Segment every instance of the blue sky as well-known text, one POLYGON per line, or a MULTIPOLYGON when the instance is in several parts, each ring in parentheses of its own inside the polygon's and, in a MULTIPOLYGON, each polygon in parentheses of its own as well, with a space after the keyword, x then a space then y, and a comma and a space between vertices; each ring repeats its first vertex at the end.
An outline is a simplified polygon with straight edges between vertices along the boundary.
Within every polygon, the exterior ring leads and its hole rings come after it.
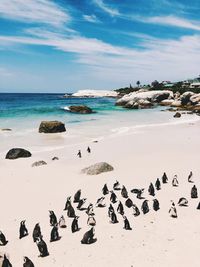
POLYGON ((174 81, 194 77, 200 74, 200 0, 140 0, 4 0, 0 0, 0 92, 70 92, 82 89, 113 89, 126 86, 139 80, 143 85, 155 80, 169 80, 174 81))

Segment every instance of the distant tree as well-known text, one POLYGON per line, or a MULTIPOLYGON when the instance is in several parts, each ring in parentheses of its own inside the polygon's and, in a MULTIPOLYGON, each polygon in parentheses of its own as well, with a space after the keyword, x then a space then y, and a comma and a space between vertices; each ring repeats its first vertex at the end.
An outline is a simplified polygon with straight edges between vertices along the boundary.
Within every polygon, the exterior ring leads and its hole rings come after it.
POLYGON ((159 83, 157 80, 154 80, 151 84, 152 87, 154 88, 158 87, 159 83))
POLYGON ((140 82, 139 79, 136 83, 138 87, 140 86, 140 82))

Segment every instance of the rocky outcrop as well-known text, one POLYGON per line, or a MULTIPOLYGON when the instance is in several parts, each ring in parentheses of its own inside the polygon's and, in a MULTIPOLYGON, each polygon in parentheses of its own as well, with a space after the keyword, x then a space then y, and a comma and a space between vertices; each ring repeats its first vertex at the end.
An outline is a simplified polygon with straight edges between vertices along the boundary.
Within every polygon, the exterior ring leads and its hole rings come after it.
POLYGON ((135 92, 128 94, 117 100, 116 105, 119 105, 128 108, 133 108, 136 106, 138 106, 138 108, 151 108, 154 104, 159 103, 164 100, 167 99, 169 99, 173 97, 173 92, 166 90, 154 90, 156 91, 135 92))
POLYGON ((174 100, 171 104, 170 106, 173 107, 181 107, 182 105, 180 100, 174 100))
POLYGON ((39 133, 57 133, 64 132, 66 131, 65 124, 61 122, 57 121, 42 121, 39 127, 39 133))
POLYGON ((72 97, 80 97, 82 98, 89 97, 93 98, 98 97, 114 97, 114 98, 118 96, 118 93, 116 91, 100 90, 80 90, 77 92, 72 94, 72 97))
POLYGON ((190 102, 191 97, 195 94, 194 93, 189 91, 184 93, 180 96, 181 105, 186 105, 191 104, 191 100, 190 102))
POLYGON ((89 107, 84 105, 79 105, 77 106, 69 106, 68 109, 69 112, 83 114, 90 114, 95 112, 89 107))
POLYGON ((45 161, 41 160, 39 161, 34 162, 31 166, 34 167, 42 166, 43 165, 47 165, 47 163, 45 161))
POLYGON ((115 169, 112 166, 105 162, 100 162, 83 169, 82 170, 81 172, 88 175, 97 175, 101 173, 113 171, 115 169))
POLYGON ((181 113, 177 112, 176 112, 174 116, 174 118, 180 118, 181 117, 181 113))
POLYGON ((174 101, 173 99, 165 99, 167 100, 162 100, 160 103, 161 106, 167 106, 171 105, 174 101))
POLYGON ((1 131, 12 131, 12 129, 8 128, 2 128, 1 131))
POLYGON ((24 158, 31 157, 32 155, 29 151, 22 148, 14 148, 10 150, 9 150, 7 154, 6 155, 6 159, 11 159, 24 158))

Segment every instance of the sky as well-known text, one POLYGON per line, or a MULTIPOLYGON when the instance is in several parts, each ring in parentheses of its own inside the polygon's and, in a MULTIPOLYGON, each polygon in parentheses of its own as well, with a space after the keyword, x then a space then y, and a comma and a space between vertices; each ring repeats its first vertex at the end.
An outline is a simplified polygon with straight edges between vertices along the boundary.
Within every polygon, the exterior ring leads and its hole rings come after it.
POLYGON ((200 74, 200 0, 67 0, 0 0, 0 92, 48 92, 52 93, 65 92, 72 92, 82 89, 115 89, 135 84, 138 80, 143 84, 148 84, 156 79, 160 81, 166 80, 177 81, 195 77, 200 74))

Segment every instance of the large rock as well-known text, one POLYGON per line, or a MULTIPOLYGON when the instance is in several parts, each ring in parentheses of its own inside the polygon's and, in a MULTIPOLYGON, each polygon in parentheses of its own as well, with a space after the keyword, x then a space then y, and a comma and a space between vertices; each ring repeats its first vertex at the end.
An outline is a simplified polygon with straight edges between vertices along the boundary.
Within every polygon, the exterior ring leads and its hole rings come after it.
POLYGON ((33 155, 30 152, 22 148, 12 148, 14 149, 9 150, 7 154, 6 155, 6 159, 10 159, 25 158, 30 157, 33 155))
POLYGON ((175 100, 171 103, 171 107, 181 107, 182 105, 180 100, 175 100))
POLYGON ((77 92, 72 94, 72 97, 82 97, 80 98, 89 97, 114 97, 114 98, 118 96, 118 93, 116 91, 102 90, 80 90, 77 92))
POLYGON ((42 121, 39 127, 39 133, 55 133, 64 132, 66 131, 65 124, 61 122, 57 121, 42 121))
POLYGON ((200 94, 193 94, 190 98, 191 103, 194 105, 200 103, 200 94))
POLYGON ((68 110, 73 113, 88 114, 94 113, 92 109, 89 107, 84 105, 81 105, 77 106, 70 106, 69 105, 68 110))
POLYGON ((194 93, 189 91, 184 93, 180 96, 181 105, 186 105, 191 104, 190 98, 194 95, 194 93))
POLYGON ((89 175, 95 175, 105 172, 109 172, 114 170, 114 168, 112 166, 105 162, 100 162, 83 169, 82 170, 81 172, 86 174, 89 175))
POLYGON ((175 101, 172 99, 165 99, 167 100, 162 100, 160 103, 161 106, 169 106, 175 101))

